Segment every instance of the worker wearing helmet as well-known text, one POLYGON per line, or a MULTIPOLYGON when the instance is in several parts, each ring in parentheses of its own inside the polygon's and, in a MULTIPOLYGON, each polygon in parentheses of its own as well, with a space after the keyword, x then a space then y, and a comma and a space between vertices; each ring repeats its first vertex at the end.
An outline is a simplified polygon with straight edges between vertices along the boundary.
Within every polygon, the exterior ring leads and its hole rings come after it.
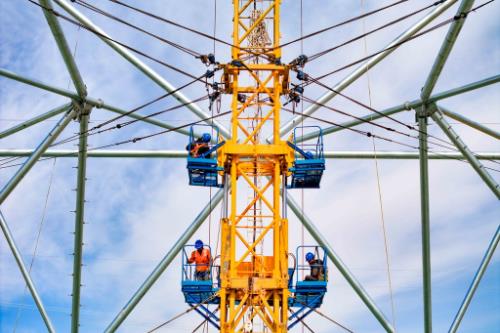
POLYGON ((189 143, 186 149, 190 152, 190 156, 195 157, 200 157, 205 153, 210 150, 210 146, 209 146, 211 139, 211 135, 208 133, 203 133, 201 137, 197 138, 194 142, 189 143))
POLYGON ((195 250, 191 254, 190 258, 186 261, 190 264, 195 263, 196 267, 195 274, 195 280, 208 280, 210 273, 210 266, 211 256, 209 248, 204 248, 204 243, 200 240, 195 241, 195 250))
POLYGON ((305 281, 324 281, 325 279, 324 263, 320 258, 316 259, 314 254, 310 252, 308 252, 305 257, 307 262, 309 263, 311 269, 310 274, 305 277, 305 281))

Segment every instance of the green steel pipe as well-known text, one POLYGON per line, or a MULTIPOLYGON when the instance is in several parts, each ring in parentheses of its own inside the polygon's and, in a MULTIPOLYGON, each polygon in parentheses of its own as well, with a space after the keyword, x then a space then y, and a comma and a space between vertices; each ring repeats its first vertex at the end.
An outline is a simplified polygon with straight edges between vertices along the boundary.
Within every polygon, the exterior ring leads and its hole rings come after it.
MULTIPOLYGON (((182 158, 186 158, 188 153, 184 150, 95 150, 91 150, 86 154, 90 158, 182 158)), ((372 158, 391 160, 412 160, 419 159, 419 152, 395 151, 378 151, 374 153, 373 151, 325 151, 324 155, 326 159, 346 160, 367 159, 374 159, 372 158)), ((435 160, 462 160, 464 156, 460 153, 446 152, 433 152, 428 154, 428 159, 435 160)), ((34 150, 24 149, 0 149, 0 157, 7 157, 28 156, 32 154, 34 150)), ((47 150, 41 157, 78 157, 78 150, 62 150, 47 150)), ((500 160, 500 153, 494 152, 476 152, 475 155, 479 160, 500 160)))
POLYGON ((49 133, 46 137, 23 164, 20 168, 15 174, 3 188, 0 192, 0 206, 8 196, 15 188, 18 184, 31 169, 38 160, 58 136, 75 116, 76 112, 73 108, 72 110, 64 115, 64 116, 49 133))
POLYGON ((463 155, 487 185, 492 191, 499 200, 500 198, 500 187, 498 183, 494 180, 474 154, 466 145, 443 116, 441 111, 438 106, 436 106, 437 110, 432 114, 432 118, 439 126, 448 137, 463 155))
MULTIPOLYGON (((210 118, 210 115, 201 109, 197 104, 193 103, 180 91, 174 92, 177 89, 169 82, 146 64, 140 60, 125 48, 110 39, 108 35, 100 28, 91 21, 65 0, 54 0, 58 5, 82 24, 99 33, 98 37, 139 70, 159 86, 168 92, 172 92, 172 96, 178 100, 182 104, 188 104, 185 106, 201 119, 210 118)), ((221 134, 226 138, 230 138, 231 134, 222 124, 217 121, 212 119, 205 121, 218 127, 221 134)))
POLYGON ((34 125, 52 117, 59 114, 67 111, 71 106, 70 102, 69 104, 65 104, 33 118, 29 120, 23 122, 15 126, 4 131, 0 132, 0 139, 4 138, 34 125))
POLYGON ((455 16, 455 17, 459 18, 453 22, 450 26, 433 65, 422 90, 420 96, 423 101, 427 101, 433 90, 452 49, 465 22, 466 18, 464 14, 470 10, 474 4, 474 0, 462 0, 455 16))
MULTIPOLYGON (((84 102, 77 94, 71 91, 55 87, 41 82, 34 79, 24 77, 5 69, 0 68, 0 75, 26 84, 70 98, 80 103, 84 102)), ((97 108, 105 109, 118 114, 127 114, 127 117, 138 119, 144 122, 148 123, 167 129, 172 129, 176 127, 152 118, 144 118, 145 116, 136 112, 128 114, 128 111, 106 104, 102 100, 89 97, 85 97, 85 102, 97 108)), ((189 135, 189 131, 185 129, 177 129, 175 131, 185 135, 189 135)))
POLYGON ((443 114, 453 119, 471 127, 488 135, 498 140, 500 140, 500 132, 498 132, 481 124, 467 118, 461 115, 451 111, 441 106, 439 106, 439 107, 443 114))
MULTIPOLYGON (((382 115, 374 113, 360 118, 364 120, 354 120, 343 123, 341 126, 333 126, 325 128, 322 131, 324 135, 330 134, 365 123, 367 121, 371 121, 375 120, 407 110, 408 111, 420 107, 423 103, 421 99, 417 99, 384 110, 380 112, 382 115)), ((435 102, 474 90, 493 84, 500 82, 500 75, 496 75, 491 77, 466 85, 439 93, 431 96, 428 100, 430 102, 435 102)), ((301 142, 317 138, 320 132, 312 132, 297 138, 297 142, 301 142)))
POLYGON ((115 332, 135 307, 154 284, 176 256, 181 251, 183 247, 200 227, 209 215, 221 201, 224 195, 223 189, 220 189, 203 209, 182 235, 148 277, 128 302, 122 309, 107 328, 106 327, 105 333, 115 332))
MULTIPOLYGON (((404 32, 389 44, 386 47, 384 51, 373 57, 362 64, 350 74, 338 83, 331 89, 334 91, 329 91, 318 99, 318 104, 312 104, 304 110, 303 114, 307 115, 311 115, 319 109, 321 104, 325 104, 337 95, 335 91, 342 91, 366 73, 370 69, 381 61, 393 52, 398 49, 398 47, 394 47, 417 33, 459 0, 449 0, 439 5, 428 14, 404 32)), ((282 137, 305 120, 305 116, 298 115, 285 124, 280 129, 280 136, 282 137)), ((266 139, 270 142, 272 138, 266 139)))
MULTIPOLYGON (((86 177, 87 141, 88 136, 84 135, 79 138, 78 162, 77 173, 76 196, 75 220, 74 243, 74 249, 72 299, 71 330, 72 333, 76 333, 79 331, 80 315, 81 283, 83 248, 83 235, 85 199, 86 177)), ((80 133, 86 133, 88 129, 89 115, 83 112, 80 117, 80 133)))
MULTIPOLYGON (((87 89, 76 64, 73 56, 62 29, 56 16, 48 10, 42 9, 46 19, 54 37, 62 57, 65 63, 74 85, 77 92, 80 98, 84 99, 87 94, 87 89)), ((40 5, 53 10, 52 2, 49 0, 39 0, 40 5)))
POLYGON ((52 333, 56 332, 50 319, 45 309, 41 299, 38 293, 34 283, 32 280, 28 270, 22 258, 22 256, 16 244, 12 234, 3 215, 0 210, 0 226, 3 232, 9 246, 13 254, 17 264, 20 270, 28 288, 34 300, 40 314, 47 328, 48 332, 52 333))
POLYGON ((387 320, 382 312, 354 276, 336 253, 323 235, 306 215, 302 211, 300 207, 291 196, 287 196, 286 200, 288 205, 294 213, 318 244, 325 248, 327 255, 332 261, 337 268, 375 317, 384 328, 386 332, 395 332, 395 331, 390 322, 387 320))
MULTIPOLYGON (((427 126, 428 117, 424 115, 417 114, 418 115, 419 133, 419 148, 420 180, 420 191, 421 213, 422 256, 423 276, 423 292, 424 314, 424 333, 432 333, 432 300, 431 267, 430 229, 429 191, 428 155, 427 126)), ((421 113, 425 114, 425 109, 421 109, 421 113)))
POLYGON ((453 322, 448 332, 451 333, 456 333, 465 314, 471 301, 480 282, 486 270, 499 242, 500 238, 500 226, 498 226, 495 234, 490 243, 470 286, 455 317, 453 322))
POLYGON ((13 80, 27 84, 50 92, 73 99, 79 102, 83 102, 77 94, 68 90, 55 87, 37 80, 21 76, 17 74, 3 68, 0 68, 0 76, 3 76, 13 80))

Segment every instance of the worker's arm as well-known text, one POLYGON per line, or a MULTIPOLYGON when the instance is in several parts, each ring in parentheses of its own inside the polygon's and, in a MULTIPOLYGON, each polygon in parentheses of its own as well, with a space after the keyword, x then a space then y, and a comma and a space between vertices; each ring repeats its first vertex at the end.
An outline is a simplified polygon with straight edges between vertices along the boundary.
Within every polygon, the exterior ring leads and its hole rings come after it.
POLYGON ((194 250, 191 254, 191 257, 187 259, 187 262, 190 264, 194 262, 195 261, 194 250))

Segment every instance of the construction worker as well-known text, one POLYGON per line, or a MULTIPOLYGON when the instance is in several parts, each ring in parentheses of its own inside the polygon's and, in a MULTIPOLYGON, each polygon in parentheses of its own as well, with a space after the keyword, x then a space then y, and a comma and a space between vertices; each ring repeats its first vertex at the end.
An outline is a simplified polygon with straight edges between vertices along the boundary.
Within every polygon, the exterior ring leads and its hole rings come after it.
POLYGON ((309 263, 311 271, 310 274, 305 277, 305 281, 324 281, 325 279, 324 262, 320 259, 315 259, 315 255, 313 253, 309 252, 308 252, 305 257, 307 262, 309 263))
POLYGON ((203 133, 201 137, 197 138, 194 142, 191 142, 187 145, 186 150, 190 151, 190 156, 195 157, 200 157, 205 153, 210 150, 210 148, 209 144, 211 140, 211 135, 208 133, 203 133))
POLYGON ((195 250, 191 254, 190 258, 186 261, 190 264, 195 263, 196 265, 195 275, 194 276, 195 280, 208 280, 210 276, 210 266, 211 256, 209 248, 204 248, 204 243, 200 240, 195 241, 195 250))

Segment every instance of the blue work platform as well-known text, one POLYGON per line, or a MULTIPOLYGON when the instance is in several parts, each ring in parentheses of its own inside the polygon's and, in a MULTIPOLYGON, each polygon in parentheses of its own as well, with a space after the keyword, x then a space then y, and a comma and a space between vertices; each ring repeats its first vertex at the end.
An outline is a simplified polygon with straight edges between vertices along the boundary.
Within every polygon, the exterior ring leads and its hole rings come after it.
POLYGON ((319 188, 322 176, 325 169, 325 163, 323 143, 323 136, 322 129, 318 126, 305 126, 295 128, 293 134, 293 143, 289 141, 286 143, 295 150, 295 160, 293 166, 290 170, 292 174, 291 184, 287 186, 290 188, 319 188), (303 136, 305 132, 311 132, 312 129, 319 134, 315 143, 301 143, 300 148, 297 144, 297 135, 299 130, 303 136))
POLYGON ((186 148, 188 150, 187 165, 189 180, 189 185, 211 187, 221 187, 218 181, 218 173, 224 169, 218 166, 217 159, 217 150, 226 143, 219 136, 219 131, 217 127, 206 125, 192 125, 190 131, 189 142, 186 148), (210 132, 215 136, 209 135, 209 142, 206 142, 206 147, 204 152, 194 157, 191 151, 192 149, 198 142, 194 135, 194 129, 199 127, 208 127, 210 132))
POLYGON ((299 265, 297 264, 295 268, 289 268, 289 288, 291 295, 288 300, 288 306, 291 308, 297 308, 288 319, 289 321, 288 330, 293 327, 316 309, 322 305, 323 299, 327 291, 328 274, 326 256, 326 252, 323 247, 315 246, 299 246, 296 251, 296 256, 298 259, 299 250, 311 249, 315 255, 315 259, 321 259, 322 263, 321 266, 315 266, 323 270, 318 280, 303 280, 299 281, 300 272, 311 269, 310 264, 299 265))
MULTIPOLYGON (((185 301, 191 307, 206 320, 219 330, 220 328, 220 320, 216 313, 218 309, 210 310, 208 305, 219 304, 220 300, 217 294, 219 288, 214 285, 213 276, 214 272, 212 259, 209 264, 208 274, 205 280, 200 280, 196 279, 196 263, 188 264, 188 259, 190 255, 195 249, 194 245, 186 245, 183 250, 182 257, 182 270, 181 289, 183 293, 185 301)), ((204 247, 210 249, 210 247, 205 245, 204 247)))

